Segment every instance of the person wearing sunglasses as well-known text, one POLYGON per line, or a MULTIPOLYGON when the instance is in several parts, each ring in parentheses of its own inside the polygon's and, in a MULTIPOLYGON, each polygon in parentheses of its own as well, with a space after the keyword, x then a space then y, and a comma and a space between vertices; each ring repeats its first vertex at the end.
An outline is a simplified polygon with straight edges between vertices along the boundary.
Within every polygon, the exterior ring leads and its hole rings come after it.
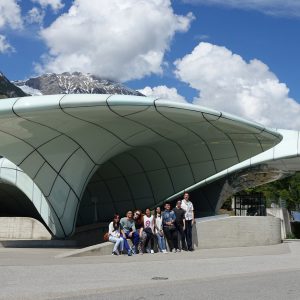
POLYGON ((144 249, 145 241, 147 236, 145 232, 144 231, 144 217, 141 211, 142 210, 135 210, 134 213, 133 218, 135 222, 135 226, 137 231, 139 235, 139 241, 137 247, 139 254, 143 254, 145 252, 144 249))

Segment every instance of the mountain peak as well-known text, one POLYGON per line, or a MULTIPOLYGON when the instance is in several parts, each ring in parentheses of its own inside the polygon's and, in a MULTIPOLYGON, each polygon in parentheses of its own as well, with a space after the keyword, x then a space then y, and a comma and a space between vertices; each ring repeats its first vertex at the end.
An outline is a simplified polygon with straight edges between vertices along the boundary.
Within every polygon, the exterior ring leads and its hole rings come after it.
POLYGON ((21 89, 10 82, 0 70, 0 98, 5 98, 20 97, 27 96, 27 94, 21 90, 21 89))
POLYGON ((13 83, 23 90, 23 91, 32 95, 40 95, 63 94, 79 94, 83 93, 104 94, 121 94, 128 95, 145 96, 138 92, 126 87, 121 84, 108 79, 104 79, 94 75, 86 73, 76 72, 71 73, 69 72, 65 72, 60 74, 52 73, 48 73, 22 81, 14 81, 13 83))

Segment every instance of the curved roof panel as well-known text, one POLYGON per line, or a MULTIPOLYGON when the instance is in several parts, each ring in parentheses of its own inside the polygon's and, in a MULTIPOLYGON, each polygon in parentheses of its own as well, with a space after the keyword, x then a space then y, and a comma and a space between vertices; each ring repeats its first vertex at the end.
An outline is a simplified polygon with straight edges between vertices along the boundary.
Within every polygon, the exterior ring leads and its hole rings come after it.
MULTIPOLYGON (((214 200, 216 203, 211 205, 217 210, 218 210, 226 199, 233 194, 246 188, 253 187, 277 180, 290 175, 297 171, 300 171, 300 131, 287 130, 281 129, 273 129, 277 132, 281 134, 283 138, 280 143, 268 150, 232 166, 201 181, 185 189, 187 191, 192 191, 204 188, 209 194, 209 189, 214 190, 214 200)), ((168 200, 171 200, 177 197, 182 191, 171 196, 168 200)))
MULTIPOLYGON (((187 187, 272 147, 281 140, 281 134, 257 124, 236 117, 212 110, 188 104, 181 104, 160 99, 119 95, 92 95, 79 94, 30 97, 2 100, 0 104, 0 154, 14 163, 29 176, 38 187, 51 207, 51 212, 63 230, 59 237, 68 236, 73 232, 80 202, 89 180, 103 186, 107 197, 101 200, 120 212, 129 208, 144 207, 158 203, 187 187)), ((110 214, 108 208, 104 213, 110 214)))

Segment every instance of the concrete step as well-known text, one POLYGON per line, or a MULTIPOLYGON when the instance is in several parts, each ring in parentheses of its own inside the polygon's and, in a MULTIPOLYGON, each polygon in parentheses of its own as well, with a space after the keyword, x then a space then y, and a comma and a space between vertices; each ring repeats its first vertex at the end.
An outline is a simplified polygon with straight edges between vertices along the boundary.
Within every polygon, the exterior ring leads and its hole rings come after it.
POLYGON ((79 247, 77 241, 71 240, 30 240, 22 239, 15 240, 11 239, 9 240, 0 240, 0 248, 75 248, 79 247))
POLYGON ((68 251, 68 252, 57 255, 56 258, 76 257, 85 256, 92 256, 107 255, 111 255, 114 245, 113 243, 109 242, 105 242, 91 246, 79 249, 72 251, 68 251))

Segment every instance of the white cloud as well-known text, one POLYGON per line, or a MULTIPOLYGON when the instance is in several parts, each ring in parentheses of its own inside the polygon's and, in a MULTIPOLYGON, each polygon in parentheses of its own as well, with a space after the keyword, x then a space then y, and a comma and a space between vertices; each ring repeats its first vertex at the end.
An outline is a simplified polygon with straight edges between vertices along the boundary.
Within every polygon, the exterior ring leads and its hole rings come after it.
POLYGON ((31 24, 35 23, 40 24, 42 24, 45 16, 45 11, 36 7, 33 7, 32 9, 28 11, 26 18, 27 23, 31 24))
POLYGON ((159 86, 151 88, 151 87, 148 86, 138 91, 140 92, 146 96, 157 97, 167 99, 173 101, 179 102, 186 103, 186 99, 178 93, 176 88, 169 88, 166 86, 159 86))
POLYGON ((225 47, 216 46, 209 43, 200 43, 191 53, 180 59, 175 62, 177 77, 199 91, 199 97, 194 100, 194 104, 201 105, 224 111, 259 122, 267 126, 294 129, 300 129, 300 104, 288 96, 289 90, 284 83, 280 83, 276 75, 271 72, 267 65, 256 59, 252 60, 248 63, 240 56, 233 53, 225 47))
POLYGON ((64 5, 61 0, 30 0, 34 3, 37 3, 41 5, 44 9, 45 8, 48 6, 50 6, 53 11, 56 12, 64 7, 64 5))
POLYGON ((266 14, 284 16, 289 16, 300 17, 300 0, 225 0, 227 1, 221 0, 183 0, 183 2, 187 3, 209 5, 218 5, 220 6, 241 9, 247 9, 256 10, 266 14))
POLYGON ((14 52, 14 48, 8 43, 5 36, 0 34, 0 53, 3 53, 14 52))
POLYGON ((23 25, 21 15, 21 10, 16 0, 1 0, 0 3, 0 29, 5 27, 5 26, 9 27, 13 29, 18 29, 22 28, 23 25))
MULTIPOLYGON (((23 24, 21 16, 21 10, 16 0, 1 0, 0 3, 0 30, 4 30, 7 27, 15 30, 23 28, 23 24)), ((5 53, 12 52, 16 51, 14 49, 7 40, 5 35, 1 34, 0 35, 0 53, 5 53)))
POLYGON ((41 35, 49 49, 49 54, 41 66, 43 71, 51 72, 76 71, 89 72, 101 76, 124 81, 141 78, 152 73, 161 73, 164 55, 169 48, 170 42, 176 32, 184 32, 188 30, 194 15, 190 13, 186 16, 174 14, 170 0, 102 0, 100 6, 98 0, 75 0, 68 13, 61 15, 47 28, 41 31, 41 35))

